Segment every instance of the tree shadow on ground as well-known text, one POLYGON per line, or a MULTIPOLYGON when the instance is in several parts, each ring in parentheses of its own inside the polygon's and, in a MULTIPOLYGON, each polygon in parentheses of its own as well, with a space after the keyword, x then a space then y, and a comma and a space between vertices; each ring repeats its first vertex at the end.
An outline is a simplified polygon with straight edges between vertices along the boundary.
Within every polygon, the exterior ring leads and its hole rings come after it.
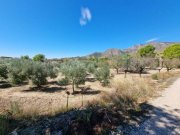
MULTIPOLYGON (((166 112, 165 109, 155 107, 148 104, 144 103, 140 105, 140 110, 133 109, 128 111, 128 117, 130 113, 130 118, 127 117, 126 114, 121 111, 121 109, 111 108, 105 108, 99 107, 92 109, 93 108, 79 109, 81 110, 76 109, 63 114, 55 115, 57 116, 51 117, 45 116, 45 119, 43 119, 37 123, 30 126, 26 126, 18 130, 18 133, 22 135, 33 134, 45 134, 47 130, 52 134, 59 134, 63 133, 66 135, 95 135, 103 133, 113 133, 109 130, 115 130, 117 126, 121 127, 120 130, 120 134, 127 135, 179 135, 178 127, 180 127, 180 121, 179 117, 175 116, 171 113, 166 112), (138 127, 137 124, 133 124, 136 122, 140 124, 143 124, 143 126, 138 127), (159 122, 164 123, 163 125, 159 125, 159 122)), ((174 109, 173 112, 175 113, 179 113, 180 109, 174 109)), ((119 131, 115 133, 115 134, 119 134, 119 131)))
POLYGON ((97 80, 94 78, 86 78, 86 81, 89 82, 95 82, 97 80))
POLYGON ((75 95, 81 94, 86 95, 95 95, 101 93, 101 91, 99 90, 89 90, 85 91, 76 91, 72 94, 75 95))
POLYGON ((60 87, 51 87, 45 86, 43 87, 39 87, 41 88, 35 87, 31 88, 27 90, 23 90, 22 92, 43 92, 52 93, 57 92, 61 92, 65 90, 66 90, 66 88, 60 87))
POLYGON ((173 114, 178 113, 180 113, 180 109, 174 109, 169 112, 168 112, 163 108, 158 108, 154 106, 147 104, 142 104, 141 106, 142 110, 143 108, 149 106, 147 107, 151 108, 147 114, 148 118, 144 119, 141 123, 139 127, 133 126, 130 128, 132 129, 129 133, 125 132, 125 134, 136 135, 142 134, 149 135, 175 135, 180 134, 180 117, 179 117, 173 114))
POLYGON ((4 89, 12 87, 12 85, 8 83, 0 83, 0 89, 4 89))

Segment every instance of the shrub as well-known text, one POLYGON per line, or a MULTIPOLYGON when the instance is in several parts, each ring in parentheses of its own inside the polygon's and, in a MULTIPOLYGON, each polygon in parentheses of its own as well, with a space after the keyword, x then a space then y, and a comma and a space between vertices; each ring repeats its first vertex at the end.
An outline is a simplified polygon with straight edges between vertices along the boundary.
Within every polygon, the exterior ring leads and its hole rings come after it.
POLYGON ((109 83, 110 75, 110 71, 108 66, 103 66, 99 68, 98 68, 95 73, 95 76, 97 80, 101 82, 103 86, 107 86, 109 83))
POLYGON ((26 56, 21 56, 21 59, 24 60, 29 60, 30 59, 28 55, 24 55, 26 56))
POLYGON ((0 64, 0 79, 7 79, 8 77, 8 70, 6 65, 4 64, 0 64))
POLYGON ((8 77, 9 81, 13 84, 22 84, 27 78, 25 72, 23 72, 24 65, 23 61, 19 60, 13 60, 9 63, 8 70, 9 70, 8 77))
POLYGON ((53 79, 54 78, 56 78, 58 73, 58 69, 51 63, 50 63, 46 64, 46 66, 47 76, 53 79))
POLYGON ((137 79, 130 78, 126 79, 122 78, 114 78, 111 82, 111 87, 115 89, 116 91, 116 93, 109 94, 104 96, 103 99, 106 101, 104 102, 113 103, 114 105, 126 110, 129 108, 136 107, 137 104, 146 101, 149 97, 153 96, 154 92, 154 88, 153 88, 150 80, 149 79, 135 78, 137 79))
POLYGON ((153 80, 158 80, 158 75, 156 74, 152 74, 151 76, 153 80))
POLYGON ((58 81, 58 84, 61 86, 65 86, 69 84, 69 80, 66 76, 66 78, 64 78, 58 81))
POLYGON ((92 63, 88 63, 86 69, 87 67, 87 71, 92 74, 95 72, 96 66, 94 62, 90 62, 92 63))

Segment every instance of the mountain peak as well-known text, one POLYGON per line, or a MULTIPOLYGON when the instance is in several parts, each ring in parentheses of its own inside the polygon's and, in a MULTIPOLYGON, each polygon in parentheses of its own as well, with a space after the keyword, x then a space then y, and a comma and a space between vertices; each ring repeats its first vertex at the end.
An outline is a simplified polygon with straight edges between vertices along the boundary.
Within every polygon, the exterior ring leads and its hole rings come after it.
POLYGON ((124 53, 122 50, 116 48, 113 48, 109 49, 105 50, 107 51, 101 52, 96 52, 89 55, 87 56, 101 57, 109 57, 116 56, 120 55, 124 53))

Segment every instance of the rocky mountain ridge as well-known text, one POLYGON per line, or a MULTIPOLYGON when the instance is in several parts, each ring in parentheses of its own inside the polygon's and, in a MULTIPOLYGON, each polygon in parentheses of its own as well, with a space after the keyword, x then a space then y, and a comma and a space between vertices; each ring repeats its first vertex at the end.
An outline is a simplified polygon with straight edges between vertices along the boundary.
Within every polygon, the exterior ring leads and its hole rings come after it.
POLYGON ((170 45, 175 44, 180 44, 180 42, 150 42, 148 43, 142 44, 138 44, 123 50, 115 48, 106 50, 107 51, 101 52, 96 52, 89 55, 87 56, 89 57, 93 57, 91 56, 98 57, 109 57, 116 56, 127 53, 133 54, 131 53, 136 53, 138 49, 147 45, 152 45, 156 48, 156 52, 161 52, 170 45))

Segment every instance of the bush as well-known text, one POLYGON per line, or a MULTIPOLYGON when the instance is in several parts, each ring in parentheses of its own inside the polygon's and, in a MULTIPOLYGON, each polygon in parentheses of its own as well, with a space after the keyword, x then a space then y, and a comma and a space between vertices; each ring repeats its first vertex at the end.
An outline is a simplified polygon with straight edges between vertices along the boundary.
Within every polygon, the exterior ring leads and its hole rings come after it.
POLYGON ((151 76, 153 80, 158 80, 158 75, 156 74, 152 74, 151 76))
POLYGON ((48 77, 53 78, 57 77, 57 70, 58 70, 54 65, 50 63, 46 64, 41 62, 36 62, 31 60, 21 59, 13 59, 6 62, 6 65, 1 62, 0 65, 0 78, 7 79, 8 77, 8 81, 13 84, 23 84, 24 81, 27 81, 32 80, 32 83, 37 86, 39 87, 42 85, 46 84, 47 80, 45 79, 48 77))
POLYGON ((110 75, 110 71, 108 66, 102 66, 102 67, 97 69, 95 73, 95 76, 97 80, 101 82, 103 86, 107 86, 109 83, 110 75))
POLYGON ((0 64, 0 79, 7 79, 8 77, 8 73, 7 66, 4 64, 0 64))
POLYGON ((58 70, 53 64, 49 63, 47 64, 46 65, 47 76, 53 79, 54 78, 56 78, 58 74, 58 70))
POLYGON ((30 59, 28 55, 24 55, 26 56, 21 56, 21 59, 24 60, 29 60, 30 59))
POLYGON ((19 60, 12 60, 9 64, 8 68, 9 70, 8 77, 9 81, 13 84, 22 84, 27 78, 25 72, 23 72, 24 65, 23 61, 19 60))
POLYGON ((113 105, 114 105, 121 108, 126 110, 129 108, 137 107, 136 106, 137 104, 145 101, 150 97, 153 96, 154 92, 154 88, 153 88, 151 83, 152 83, 149 79, 135 78, 137 79, 130 78, 126 79, 122 78, 114 78, 111 82, 111 87, 115 89, 116 91, 116 93, 109 94, 104 96, 103 98, 105 102, 109 103, 113 103, 113 105))
POLYGON ((92 63, 88 63, 87 67, 87 71, 92 74, 95 72, 96 67, 95 63, 91 62, 92 63))
POLYGON ((65 86, 69 84, 69 79, 68 78, 64 78, 60 80, 59 79, 58 84, 61 86, 65 86))

